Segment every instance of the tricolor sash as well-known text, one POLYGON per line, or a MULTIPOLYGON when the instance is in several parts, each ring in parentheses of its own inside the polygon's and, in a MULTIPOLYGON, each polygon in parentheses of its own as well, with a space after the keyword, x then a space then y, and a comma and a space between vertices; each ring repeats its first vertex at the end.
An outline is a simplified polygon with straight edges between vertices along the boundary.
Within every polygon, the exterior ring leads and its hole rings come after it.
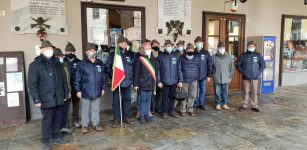
MULTIPOLYGON (((145 66, 155 81, 156 83, 156 79, 155 70, 153 66, 149 60, 148 58, 141 56, 139 56, 139 58, 144 66, 145 66)), ((155 88, 154 87, 154 92, 153 92, 155 96, 156 94, 156 86, 154 86, 155 88)))

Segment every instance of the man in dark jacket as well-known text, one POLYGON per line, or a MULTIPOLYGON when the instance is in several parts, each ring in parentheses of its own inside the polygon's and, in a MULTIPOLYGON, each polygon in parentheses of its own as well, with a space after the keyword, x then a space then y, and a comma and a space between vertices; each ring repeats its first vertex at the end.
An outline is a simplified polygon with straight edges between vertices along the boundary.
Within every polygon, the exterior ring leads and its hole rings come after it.
POLYGON ((206 89, 206 85, 209 81, 210 82, 212 71, 212 58, 209 52, 208 51, 203 49, 204 40, 199 36, 194 40, 194 43, 196 47, 195 51, 198 56, 200 59, 199 68, 200 66, 199 73, 197 96, 194 105, 195 109, 198 108, 202 110, 205 110, 204 102, 205 102, 206 89))
POLYGON ((42 114, 41 127, 41 135, 42 149, 50 149, 49 143, 51 134, 51 140, 52 144, 65 144, 67 141, 60 137, 60 125, 62 109, 65 100, 69 98, 69 94, 65 72, 63 66, 59 61, 59 59, 53 56, 53 48, 52 44, 48 41, 43 41, 40 47, 41 51, 41 55, 35 58, 35 60, 30 64, 28 74, 28 86, 30 94, 36 107, 41 109, 42 114))
POLYGON ((193 107, 194 103, 197 93, 197 84, 199 72, 199 57, 195 56, 193 44, 189 43, 186 48, 186 53, 181 58, 181 62, 183 78, 183 85, 182 89, 188 94, 188 98, 184 100, 181 101, 181 108, 180 113, 181 111, 181 116, 186 116, 186 112, 188 112, 189 115, 194 116, 195 116, 194 108, 193 107))
MULTIPOLYGON (((152 102, 152 104, 151 111, 153 115, 155 112, 160 113, 162 113, 162 91, 156 84, 156 95, 153 95, 152 102)), ((151 45, 153 50, 155 50, 152 53, 153 57, 159 58, 158 57, 162 51, 160 51, 160 43, 156 40, 155 39, 151 41, 151 45)))
POLYGON ((183 80, 181 67, 180 58, 173 50, 173 45, 171 41, 170 40, 166 40, 164 45, 165 49, 165 52, 161 53, 158 57, 159 62, 159 66, 160 76, 158 76, 158 87, 161 88, 163 87, 162 92, 162 116, 163 120, 168 118, 168 114, 173 117, 177 117, 174 111, 174 101, 173 97, 176 92, 176 87, 178 83, 178 87, 182 87, 182 82, 183 80))
POLYGON ((176 46, 176 51, 179 56, 183 56, 185 49, 184 50, 185 42, 186 41, 180 40, 182 41, 178 41, 177 45, 176 43, 177 48, 176 46))
MULTIPOLYGON (((62 116, 60 128, 60 132, 63 133, 71 133, 71 131, 68 126, 68 116, 71 100, 71 98, 70 98, 65 101, 63 106, 62 109, 62 116)), ((62 64, 63 65, 66 76, 67 81, 68 85, 67 85, 69 90, 69 94, 71 93, 72 89, 71 90, 70 80, 70 76, 68 68, 68 64, 65 62, 64 61, 64 55, 61 50, 62 49, 56 48, 54 48, 54 56, 59 59, 59 60, 62 64)))
POLYGON ((101 96, 103 96, 105 92, 106 87, 106 83, 105 66, 102 61, 96 59, 96 48, 94 44, 88 42, 86 50, 86 58, 78 63, 75 76, 75 80, 73 81, 74 85, 74 89, 78 96, 81 100, 81 115, 82 133, 88 133, 89 115, 89 110, 91 107, 91 120, 94 130, 99 131, 104 130, 99 126, 100 118, 99 112, 100 110, 100 104, 101 96))
POLYGON ((156 91, 154 91, 156 84, 156 78, 158 74, 158 62, 157 58, 153 57, 152 53, 151 44, 150 42, 147 42, 142 45, 143 46, 139 56, 136 58, 134 66, 134 79, 133 77, 135 91, 138 91, 139 95, 140 95, 138 105, 139 105, 140 117, 140 123, 143 124, 145 123, 145 119, 148 123, 151 119, 149 115, 150 105, 151 103, 152 93, 156 91))
MULTIPOLYGON (((132 52, 127 50, 127 39, 123 37, 118 37, 118 42, 119 48, 121 52, 121 58, 122 58, 125 75, 125 77, 123 81, 122 81, 120 85, 121 90, 120 88, 121 93, 119 93, 119 89, 118 88, 113 91, 113 102, 112 107, 114 115, 114 119, 113 122, 112 127, 115 128, 119 125, 120 117, 120 105, 119 94, 121 94, 122 101, 122 105, 124 122, 127 124, 132 124, 131 120, 129 118, 131 102, 131 89, 133 81, 133 70, 134 60, 135 54, 132 52)), ((113 69, 114 53, 113 51, 108 57, 107 62, 107 72, 109 77, 111 78, 113 73, 113 69)))
POLYGON ((239 58, 237 64, 237 68, 242 75, 243 77, 243 91, 244 99, 242 102, 242 107, 238 110, 242 111, 246 111, 246 110, 248 106, 250 95, 249 93, 251 93, 251 101, 252 107, 251 109, 256 112, 259 112, 258 103, 257 93, 258 83, 258 79, 259 75, 263 72, 266 66, 263 57, 260 53, 256 52, 256 45, 253 41, 249 41, 247 45, 247 47, 248 51, 243 53, 239 58))
MULTIPOLYGON (((65 54, 66 52, 64 59, 65 63, 67 64, 70 76, 70 83, 67 84, 70 84, 72 87, 73 85, 73 78, 75 74, 77 65, 80 61, 81 60, 77 58, 75 54, 76 50, 74 46, 69 42, 68 42, 65 48, 65 54)), ((76 93, 72 90, 71 94, 72 98, 72 122, 74 126, 78 128, 81 127, 81 126, 79 118, 79 107, 80 99, 78 98, 76 93)))

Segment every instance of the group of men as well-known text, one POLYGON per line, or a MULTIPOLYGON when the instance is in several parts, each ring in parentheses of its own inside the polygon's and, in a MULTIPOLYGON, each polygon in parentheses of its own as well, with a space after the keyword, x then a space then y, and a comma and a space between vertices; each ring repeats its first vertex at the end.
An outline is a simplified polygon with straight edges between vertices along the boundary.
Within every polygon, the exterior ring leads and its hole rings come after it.
MULTIPOLYGON (((231 55, 227 53, 225 43, 219 42, 217 48, 217 53, 212 56, 203 47, 204 41, 201 37, 197 37, 193 44, 189 43, 185 46, 185 41, 179 41, 176 46, 169 40, 166 40, 162 49, 157 40, 143 40, 139 53, 134 53, 128 49, 128 39, 119 36, 117 43, 120 57, 125 76, 118 87, 113 92, 113 101, 112 108, 114 115, 112 126, 115 128, 119 126, 121 118, 121 107, 123 112, 122 116, 125 124, 134 124, 130 119, 131 95, 133 88, 137 93, 137 99, 138 119, 141 124, 152 121, 152 117, 155 113, 159 113, 164 120, 169 116, 177 118, 176 108, 179 103, 179 114, 184 117, 185 115, 195 116, 196 109, 206 110, 204 103, 206 92, 206 84, 213 79, 215 94, 216 110, 229 109, 227 104, 228 96, 228 86, 233 77, 234 71, 234 61, 231 55), (183 91, 188 94, 186 99, 178 101, 174 98, 178 89, 183 91)), ((41 55, 36 57, 29 67, 28 77, 30 94, 36 107, 40 108, 43 116, 41 123, 41 141, 44 149, 50 149, 50 136, 52 144, 62 144, 67 142, 60 133, 70 133, 68 126, 68 116, 71 102, 73 105, 72 122, 75 127, 82 127, 82 133, 87 133, 90 121, 94 130, 99 131, 104 130, 100 125, 99 115, 101 98, 105 93, 107 86, 107 78, 112 78, 114 69, 113 65, 115 52, 110 53, 105 64, 95 57, 97 50, 94 44, 88 43, 85 50, 86 57, 82 60, 78 59, 75 54, 76 48, 70 43, 66 44, 65 56, 60 49, 55 47, 48 41, 43 41, 41 45, 41 55), (81 122, 79 122, 79 102, 81 105, 81 122)), ((247 44, 247 51, 240 56, 237 62, 237 68, 243 77, 244 97, 240 111, 245 111, 248 106, 249 98, 251 93, 252 100, 251 102, 253 111, 259 112, 257 94, 257 89, 258 77, 265 68, 265 63, 261 55, 255 51, 256 44, 251 41, 247 44)))

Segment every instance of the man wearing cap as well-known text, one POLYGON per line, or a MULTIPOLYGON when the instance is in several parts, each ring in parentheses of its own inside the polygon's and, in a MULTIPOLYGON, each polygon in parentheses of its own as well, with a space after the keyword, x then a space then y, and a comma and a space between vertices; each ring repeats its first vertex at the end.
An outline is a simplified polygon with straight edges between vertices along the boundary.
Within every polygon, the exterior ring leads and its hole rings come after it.
MULTIPOLYGON (((176 45, 176 53, 177 53, 179 57, 183 57, 185 49, 184 50, 185 42, 186 41, 180 40, 182 41, 178 41, 176 45)), ((174 108, 176 109, 177 106, 180 101, 179 101, 175 99, 174 100, 174 108)))
POLYGON ((181 58, 181 63, 183 78, 183 83, 182 90, 186 92, 188 96, 187 99, 181 101, 181 105, 180 110, 181 116, 186 116, 186 112, 187 113, 192 116, 195 116, 194 108, 193 107, 194 103, 197 93, 197 84, 199 72, 199 57, 195 56, 193 44, 189 43, 186 48, 186 52, 185 53, 181 58))
MULTIPOLYGON (((152 114, 157 113, 162 113, 162 91, 156 84, 156 95, 153 95, 152 101, 152 105, 151 110, 152 114)), ((163 52, 160 49, 160 43, 156 40, 155 39, 151 41, 151 44, 153 51, 152 53, 153 57, 158 58, 159 54, 163 52)))
POLYGON ((214 85, 216 109, 219 110, 223 108, 224 109, 228 110, 229 108, 227 104, 228 100, 228 84, 229 84, 233 77, 234 71, 233 60, 231 56, 226 52, 225 47, 225 43, 223 42, 219 42, 218 45, 218 52, 212 56, 213 64, 213 70, 212 74, 214 85))
POLYGON ((158 87, 162 89, 162 117, 163 119, 167 119, 169 115, 173 117, 177 117, 176 116, 174 109, 174 101, 173 97, 176 92, 176 86, 178 85, 179 88, 181 88, 183 79, 182 74, 180 58, 173 50, 173 45, 171 41, 170 40, 166 40, 164 45, 165 51, 158 56, 160 76, 158 76, 158 87))
POLYGON ((183 56, 185 49, 184 51, 185 41, 181 40, 183 41, 178 41, 177 45, 176 43, 177 48, 176 51, 179 56, 183 56))
MULTIPOLYGON (((73 78, 75 74, 77 65, 80 61, 81 60, 77 58, 75 54, 76 50, 74 46, 69 42, 68 41, 65 50, 65 55, 64 60, 67 65, 69 71, 70 77, 70 81, 69 83, 72 87, 73 85, 73 78)), ((74 126, 78 128, 81 127, 80 121, 79 118, 79 107, 80 99, 79 99, 74 91, 71 92, 72 100, 71 99, 72 103, 72 122, 74 126)))
POLYGON ((163 50, 165 49, 160 49, 160 43, 156 40, 155 39, 151 41, 152 45, 151 45, 153 50, 158 53, 165 51, 163 50))
POLYGON ((139 55, 136 58, 134 68, 134 73, 133 84, 135 89, 138 93, 138 106, 140 114, 140 123, 143 124, 146 122, 150 122, 152 120, 150 114, 150 109, 152 97, 152 94, 155 94, 156 78, 158 74, 158 62, 157 58, 153 57, 152 52, 151 46, 151 42, 149 40, 145 40, 142 45, 142 48, 139 55))
MULTIPOLYGON (((60 132, 63 133, 71 133, 71 131, 68 127, 68 115, 71 101, 71 97, 65 101, 62 110, 62 116, 60 128, 60 132)), ((68 89, 69 89, 69 94, 70 94, 72 90, 70 82, 70 76, 68 68, 68 64, 65 62, 64 61, 64 55, 61 50, 62 49, 56 48, 54 48, 54 56, 59 59, 59 60, 63 65, 66 76, 68 89)))
POLYGON ((257 93, 258 83, 258 79, 259 75, 263 72, 266 67, 265 64, 263 57, 260 53, 256 52, 256 45, 253 41, 249 41, 247 45, 247 51, 240 55, 236 66, 238 70, 242 75, 243 79, 243 94, 244 98, 242 102, 242 106, 238 109, 241 111, 246 111, 249 101, 251 95, 251 106, 252 111, 259 112, 258 100, 257 93))
POLYGON ((199 71, 198 88, 197 96, 194 104, 194 108, 196 109, 198 108, 202 110, 205 110, 204 102, 205 102, 206 89, 206 85, 209 81, 210 82, 212 71, 212 58, 209 52, 208 51, 203 49, 204 40, 199 36, 194 40, 195 48, 196 46, 195 51, 196 55, 200 58, 199 67, 200 67, 199 71))
POLYGON ((91 107, 91 120, 93 129, 97 131, 101 131, 104 129, 99 125, 100 121, 100 117, 99 113, 100 109, 100 104, 101 96, 103 96, 105 92, 106 86, 106 81, 105 66, 102 61, 98 60, 96 57, 96 48, 94 44, 88 42, 85 53, 87 57, 78 63, 75 75, 75 80, 73 81, 74 85, 73 87, 78 96, 81 100, 81 117, 82 133, 88 133, 89 117, 89 110, 91 107))
MULTIPOLYGON (((135 56, 136 55, 132 52, 127 50, 127 39, 123 37, 119 37, 118 40, 118 44, 121 54, 125 76, 124 80, 121 82, 120 87, 120 92, 122 93, 119 93, 119 88, 117 87, 113 92, 113 102, 112 107, 114 115, 114 119, 112 125, 113 128, 115 128, 119 125, 120 121, 120 103, 119 94, 121 94, 122 101, 123 117, 124 123, 129 124, 133 124, 129 118, 131 102, 131 89, 133 82, 133 68, 135 56)), ((111 78, 113 73, 113 71, 114 51, 108 56, 107 63, 107 72, 109 77, 111 78)))
POLYGON ((67 82, 65 72, 63 66, 58 59, 53 56, 53 48, 52 44, 48 41, 44 39, 40 47, 41 51, 41 55, 35 58, 33 62, 30 64, 28 72, 28 84, 29 92, 33 100, 35 107, 40 108, 42 114, 41 127, 41 135, 42 149, 50 149, 50 135, 51 137, 51 144, 64 144, 68 141, 60 137, 60 125, 61 121, 62 109, 65 100, 69 98, 69 91, 67 86, 67 82))
MULTIPOLYGON (((135 54, 136 61, 138 57, 139 59, 139 56, 147 55, 145 53, 144 46, 148 46, 149 44, 151 47, 151 41, 148 39, 146 39, 141 42, 142 44, 142 49, 140 51, 135 54)), ((141 102, 140 100, 141 96, 139 90, 135 90, 137 91, 137 110, 138 110, 136 118, 139 118, 140 116, 140 104, 141 106, 140 102, 141 102)), ((150 111, 149 113, 149 117, 153 117, 153 115, 150 111)), ((134 65, 134 69, 135 71, 135 67, 134 65)), ((135 77, 135 74, 134 75, 135 77)))

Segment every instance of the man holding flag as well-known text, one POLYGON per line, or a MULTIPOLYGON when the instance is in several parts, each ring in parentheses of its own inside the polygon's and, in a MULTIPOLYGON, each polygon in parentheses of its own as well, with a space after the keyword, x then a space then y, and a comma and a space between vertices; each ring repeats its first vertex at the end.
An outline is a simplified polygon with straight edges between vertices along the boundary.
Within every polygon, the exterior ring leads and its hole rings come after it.
POLYGON ((132 124, 132 123, 128 117, 129 117, 131 101, 131 88, 133 80, 133 70, 134 58, 135 56, 133 52, 127 50, 127 44, 128 40, 127 39, 123 37, 119 37, 116 46, 115 51, 111 53, 110 54, 107 60, 107 72, 110 77, 112 77, 112 82, 113 100, 112 109, 114 114, 114 118, 113 122, 112 127, 115 128, 119 125, 119 121, 121 123, 123 117, 125 123, 128 124, 132 124), (121 111, 123 111, 123 116, 121 116, 121 111), (122 106, 123 108, 120 107, 122 106))
POLYGON ((151 117, 149 115, 150 108, 151 104, 151 100, 152 94, 155 94, 156 80, 157 82, 156 78, 158 75, 158 62, 157 58, 152 55, 151 43, 150 41, 148 42, 144 42, 139 56, 136 58, 134 68, 134 86, 135 90, 139 92, 140 96, 139 105, 140 119, 140 123, 143 124, 146 122, 150 122, 151 121, 151 117))

